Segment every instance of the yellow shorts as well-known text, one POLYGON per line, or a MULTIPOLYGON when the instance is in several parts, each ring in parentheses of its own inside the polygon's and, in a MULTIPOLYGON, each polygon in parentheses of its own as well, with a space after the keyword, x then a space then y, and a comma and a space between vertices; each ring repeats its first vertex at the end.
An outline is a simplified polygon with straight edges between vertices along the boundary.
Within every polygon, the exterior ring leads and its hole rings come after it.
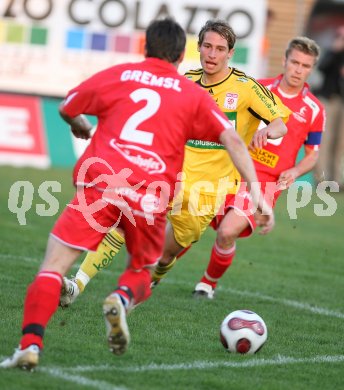
POLYGON ((215 196, 214 194, 194 193, 191 196, 189 192, 181 192, 174 198, 172 208, 168 215, 169 220, 173 227, 175 238, 178 244, 185 248, 193 243, 198 241, 224 202, 225 196, 215 196))

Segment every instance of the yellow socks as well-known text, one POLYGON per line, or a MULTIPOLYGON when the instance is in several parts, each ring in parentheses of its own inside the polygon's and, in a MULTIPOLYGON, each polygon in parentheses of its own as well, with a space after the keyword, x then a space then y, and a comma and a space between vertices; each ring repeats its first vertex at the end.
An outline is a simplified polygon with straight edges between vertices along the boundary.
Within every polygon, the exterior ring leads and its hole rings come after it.
POLYGON ((125 241, 121 234, 115 230, 111 230, 104 238, 98 247, 96 252, 89 252, 83 261, 75 277, 75 281, 79 288, 80 292, 82 292, 88 283, 97 273, 110 265, 116 255, 120 250, 125 241))
POLYGON ((159 262, 154 270, 151 281, 152 281, 152 287, 153 287, 160 283, 161 279, 164 278, 169 270, 172 269, 175 264, 177 260, 176 256, 169 265, 164 265, 159 262))

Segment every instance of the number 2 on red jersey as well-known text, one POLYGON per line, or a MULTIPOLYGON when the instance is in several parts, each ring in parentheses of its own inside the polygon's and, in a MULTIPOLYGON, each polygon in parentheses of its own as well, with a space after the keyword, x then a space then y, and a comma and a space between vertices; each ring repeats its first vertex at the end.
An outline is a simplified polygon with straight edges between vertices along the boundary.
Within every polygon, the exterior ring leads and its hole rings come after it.
POLYGON ((141 88, 134 91, 129 95, 132 100, 136 103, 144 100, 148 103, 144 107, 132 114, 125 123, 120 134, 120 139, 127 141, 134 142, 145 145, 152 145, 154 136, 151 132, 140 130, 139 127, 142 122, 152 117, 159 109, 161 101, 161 98, 158 92, 147 88, 141 88))

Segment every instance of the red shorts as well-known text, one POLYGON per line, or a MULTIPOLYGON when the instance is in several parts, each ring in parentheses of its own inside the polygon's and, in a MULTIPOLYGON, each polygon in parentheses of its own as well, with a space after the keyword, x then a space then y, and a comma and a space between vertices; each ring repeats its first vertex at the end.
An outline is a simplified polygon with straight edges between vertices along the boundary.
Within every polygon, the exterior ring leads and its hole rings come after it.
MULTIPOLYGON (((217 230, 217 229, 227 213, 229 209, 234 209, 238 213, 246 218, 249 225, 246 229, 242 231, 239 237, 249 237, 257 227, 254 216, 255 208, 254 208, 250 194, 247 190, 246 183, 242 182, 237 194, 228 194, 222 209, 211 222, 210 226, 217 230)), ((261 190, 264 196, 266 201, 270 206, 274 207, 278 198, 282 191, 276 189, 276 180, 270 176, 263 177, 265 176, 260 175, 261 190)))
POLYGON ((104 193, 92 188, 80 188, 72 200, 55 223, 51 233, 57 240, 68 246, 82 250, 96 250, 99 244, 108 231, 117 226, 124 231, 127 250, 130 256, 130 268, 138 269, 155 264, 161 256, 164 242, 166 218, 164 212, 151 214, 152 207, 151 196, 147 196, 143 190, 132 192, 129 196, 123 195, 119 198, 109 200, 104 193))

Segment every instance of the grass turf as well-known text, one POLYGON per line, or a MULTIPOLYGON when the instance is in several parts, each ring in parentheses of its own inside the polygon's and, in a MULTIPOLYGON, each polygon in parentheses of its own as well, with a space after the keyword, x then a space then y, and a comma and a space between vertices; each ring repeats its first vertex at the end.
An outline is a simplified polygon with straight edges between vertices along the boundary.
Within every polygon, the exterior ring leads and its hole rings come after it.
MULTIPOLYGON (((201 240, 175 266, 161 285, 155 289, 150 300, 139 306, 128 318, 132 341, 128 352, 120 357, 112 355, 107 349, 101 306, 103 299, 116 285, 117 278, 124 268, 125 248, 115 262, 95 278, 73 306, 66 310, 59 309, 46 330, 45 346, 37 372, 28 373, 17 370, 0 370, 0 389, 99 389, 103 390, 202 389, 243 389, 252 388, 264 390, 314 389, 331 390, 344 388, 343 366, 344 362, 344 305, 343 228, 344 194, 331 194, 337 205, 337 211, 330 217, 316 217, 314 205, 325 203, 314 193, 309 204, 298 211, 297 220, 289 218, 286 195, 282 196, 276 208, 276 227, 272 233, 263 237, 258 235, 238 241, 237 255, 230 270, 222 278, 213 301, 192 299, 191 292, 205 269, 215 234, 210 228, 201 240), (254 310, 263 317, 268 327, 268 341, 261 351, 253 356, 243 356, 228 353, 219 342, 219 327, 224 317, 231 311, 244 308, 254 310)), ((50 206, 38 194, 39 185, 48 180, 61 183, 61 192, 54 193, 61 211, 73 194, 70 171, 53 169, 45 171, 2 167, 0 174, 1 185, 0 206, 1 241, 0 258, 0 299, 1 309, 0 356, 3 358, 11 354, 20 337, 23 300, 27 285, 32 281, 43 255, 48 234, 57 216, 39 216, 37 212, 48 211, 50 206), (27 225, 20 225, 15 213, 9 211, 8 200, 11 186, 18 181, 31 182, 34 190, 32 206, 25 214, 27 225)), ((10 204, 10 208, 25 206, 30 200, 27 191, 23 206, 21 201, 22 191, 19 200, 10 204)))

